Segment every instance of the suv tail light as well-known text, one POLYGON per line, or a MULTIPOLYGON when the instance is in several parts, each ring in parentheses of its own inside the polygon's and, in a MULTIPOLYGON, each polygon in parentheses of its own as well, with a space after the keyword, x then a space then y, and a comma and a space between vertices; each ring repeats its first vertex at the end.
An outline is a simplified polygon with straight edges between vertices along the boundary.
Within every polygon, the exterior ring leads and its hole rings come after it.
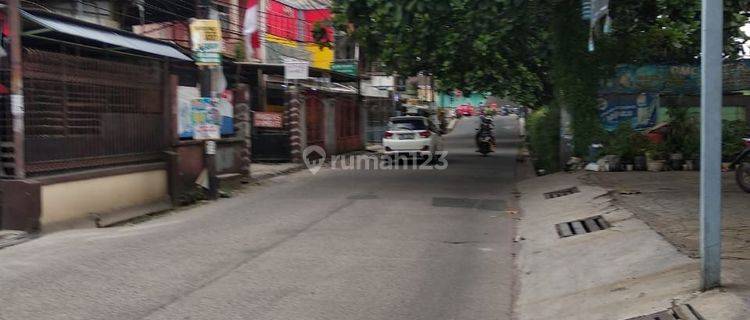
POLYGON ((393 133, 389 131, 386 131, 384 134, 384 138, 389 138, 393 136, 393 133))
POLYGON ((420 132, 419 133, 420 137, 427 138, 431 136, 431 132, 429 131, 422 131, 420 132))

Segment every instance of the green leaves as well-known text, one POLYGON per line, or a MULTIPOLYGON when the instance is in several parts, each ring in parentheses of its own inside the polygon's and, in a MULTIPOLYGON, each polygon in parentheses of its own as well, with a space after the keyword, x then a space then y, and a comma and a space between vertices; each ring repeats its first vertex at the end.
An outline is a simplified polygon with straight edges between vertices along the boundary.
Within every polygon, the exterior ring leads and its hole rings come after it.
POLYGON ((517 93, 529 104, 537 104, 544 73, 533 74, 540 71, 537 66, 540 61, 533 53, 541 51, 542 37, 532 34, 541 23, 532 21, 538 16, 529 12, 526 3, 516 5, 507 0, 452 0, 436 1, 414 0, 337 0, 334 7, 346 12, 347 22, 353 23, 356 28, 354 35, 372 59, 385 62, 390 69, 400 74, 414 74, 420 71, 433 74, 440 80, 441 86, 466 90, 487 91, 503 94, 517 93), (518 19, 525 15, 529 18, 518 19))
MULTIPOLYGON (((468 91, 490 91, 499 95, 507 95, 524 104, 535 105, 547 104, 555 91, 566 91, 565 99, 588 108, 595 108, 596 89, 600 79, 607 78, 616 64, 679 63, 697 63, 700 45, 700 0, 614 0, 610 3, 613 30, 612 34, 594 33, 597 50, 592 53, 587 52, 588 24, 580 18, 580 0, 334 0, 335 23, 339 31, 353 25, 352 33, 366 51, 369 59, 384 62, 390 70, 405 75, 411 75, 421 71, 435 75, 445 88, 456 88, 468 91)), ((737 55, 738 45, 731 40, 741 36, 738 28, 748 20, 740 12, 745 0, 725 0, 727 55, 737 55)), ((581 117, 591 120, 595 111, 588 110, 581 117)))

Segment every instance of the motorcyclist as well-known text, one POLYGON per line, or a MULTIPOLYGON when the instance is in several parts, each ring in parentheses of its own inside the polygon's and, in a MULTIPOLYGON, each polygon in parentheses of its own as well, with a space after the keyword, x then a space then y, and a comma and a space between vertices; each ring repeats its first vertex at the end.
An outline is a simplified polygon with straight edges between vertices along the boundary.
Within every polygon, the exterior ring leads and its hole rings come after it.
POLYGON ((492 119, 484 114, 480 115, 480 123, 479 128, 476 129, 477 133, 475 137, 475 142, 477 146, 477 149, 479 149, 480 141, 480 137, 485 134, 490 136, 493 149, 496 145, 495 138, 493 133, 494 125, 492 119))

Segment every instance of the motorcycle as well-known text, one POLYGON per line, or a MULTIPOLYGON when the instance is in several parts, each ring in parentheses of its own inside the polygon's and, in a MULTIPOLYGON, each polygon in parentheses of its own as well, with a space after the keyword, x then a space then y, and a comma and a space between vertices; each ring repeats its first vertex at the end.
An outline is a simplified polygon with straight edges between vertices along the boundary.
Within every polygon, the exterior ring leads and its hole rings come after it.
POLYGON ((479 131, 477 135, 477 142, 478 152, 482 154, 482 156, 487 156, 489 153, 494 152, 494 141, 492 129, 493 127, 491 120, 483 118, 482 123, 479 129, 476 129, 479 131))
POLYGON ((482 156, 486 156, 490 153, 493 152, 492 143, 492 137, 488 135, 481 135, 479 139, 479 147, 478 152, 480 152, 482 156))
POLYGON ((746 147, 737 157, 730 166, 735 168, 735 177, 738 184, 740 188, 746 192, 750 193, 750 138, 744 138, 744 140, 746 147))

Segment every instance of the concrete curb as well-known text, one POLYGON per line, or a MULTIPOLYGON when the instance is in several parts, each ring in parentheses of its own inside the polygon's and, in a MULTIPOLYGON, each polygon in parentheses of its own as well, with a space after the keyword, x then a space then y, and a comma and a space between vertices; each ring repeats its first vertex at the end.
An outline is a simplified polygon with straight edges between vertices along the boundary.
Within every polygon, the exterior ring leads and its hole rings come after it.
POLYGON ((724 315, 714 316, 697 297, 704 295, 696 293, 698 286, 698 262, 685 256, 630 212, 613 204, 606 189, 580 184, 577 175, 561 173, 524 180, 517 185, 521 195, 520 206, 523 212, 517 228, 517 235, 522 238, 517 261, 520 276, 518 298, 515 304, 515 313, 518 320, 567 319, 573 320, 626 319, 671 309, 675 301, 690 301, 706 319, 743 319, 736 298, 714 298, 714 304, 723 305, 724 315), (584 218, 601 214, 612 226, 608 229, 561 239, 555 229, 555 224, 584 218), (552 199, 545 199, 543 193, 576 186, 579 193, 552 199), (738 311, 726 311, 728 307, 738 311))
POLYGON ((32 239, 37 236, 30 234, 23 231, 9 230, 0 230, 0 249, 16 245, 27 241, 32 239))
POLYGON ((259 182, 283 175, 286 175, 298 172, 306 168, 305 164, 300 164, 298 165, 287 169, 269 173, 261 174, 257 176, 251 176, 250 183, 259 182))

